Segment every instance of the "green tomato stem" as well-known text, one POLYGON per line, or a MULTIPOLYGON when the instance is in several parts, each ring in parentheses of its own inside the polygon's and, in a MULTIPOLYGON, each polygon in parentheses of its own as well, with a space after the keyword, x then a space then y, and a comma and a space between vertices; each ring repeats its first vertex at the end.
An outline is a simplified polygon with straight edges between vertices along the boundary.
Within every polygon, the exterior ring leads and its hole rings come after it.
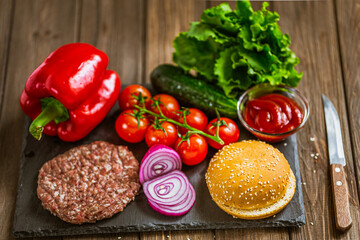
POLYGON ((224 144, 223 140, 219 137, 218 130, 216 136, 210 135, 204 132, 192 127, 187 124, 184 124, 167 117, 164 115, 162 113, 159 107, 158 109, 160 113, 160 114, 155 113, 149 110, 144 107, 141 107, 137 105, 134 106, 134 107, 145 113, 149 114, 160 119, 163 119, 168 122, 172 123, 176 125, 187 129, 194 133, 201 135, 210 139, 222 145, 224 144))

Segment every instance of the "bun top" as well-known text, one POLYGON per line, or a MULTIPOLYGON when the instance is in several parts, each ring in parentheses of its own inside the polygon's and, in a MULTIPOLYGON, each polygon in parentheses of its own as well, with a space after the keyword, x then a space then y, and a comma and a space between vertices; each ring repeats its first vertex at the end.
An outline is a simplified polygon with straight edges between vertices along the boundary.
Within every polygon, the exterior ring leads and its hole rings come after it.
POLYGON ((253 140, 238 142, 225 146, 215 154, 210 163, 206 175, 206 182, 211 195, 215 202, 218 202, 228 207, 233 207, 241 209, 254 209, 266 207, 272 204, 283 197, 286 191, 289 180, 291 170, 289 165, 283 154, 277 149, 263 142, 253 140))

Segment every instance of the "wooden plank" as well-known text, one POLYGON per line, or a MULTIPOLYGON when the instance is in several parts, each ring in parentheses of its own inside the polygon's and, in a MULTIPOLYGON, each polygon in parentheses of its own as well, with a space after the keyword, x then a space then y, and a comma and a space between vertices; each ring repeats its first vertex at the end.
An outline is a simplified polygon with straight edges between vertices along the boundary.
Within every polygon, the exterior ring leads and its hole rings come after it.
POLYGON ((283 240, 289 239, 288 230, 285 228, 263 228, 261 229, 245 229, 223 230, 216 230, 216 240, 233 239, 251 240, 256 239, 283 240))
MULTIPOLYGON (((202 12, 206 7, 206 2, 198 0, 194 1, 190 0, 179 1, 157 0, 148 0, 146 6, 146 27, 145 31, 146 35, 146 51, 145 78, 146 82, 149 82, 149 77, 152 70, 158 65, 164 63, 172 63, 172 58, 173 48, 172 41, 180 32, 185 31, 189 28, 189 22, 199 20, 202 12)), ((144 240, 155 239, 212 239, 214 235, 212 231, 209 230, 205 231, 181 231, 146 233, 141 234, 140 238, 144 240)))
POLYGON ((135 233, 120 233, 118 234, 111 234, 93 235, 76 236, 72 237, 65 237, 62 239, 71 240, 79 240, 83 239, 90 240, 138 240, 139 238, 139 234, 135 233))
POLYGON ((186 239, 207 240, 211 239, 210 240, 214 239, 214 235, 213 231, 209 230, 190 230, 186 231, 169 231, 157 232, 141 233, 141 236, 140 234, 142 240, 182 240, 186 239))
MULTIPOLYGON (((229 239, 237 239, 240 235, 242 239, 249 239, 253 240, 258 239, 289 239, 289 234, 287 229, 283 228, 279 229, 269 228, 263 229, 233 229, 219 230, 215 230, 215 235, 216 239, 224 240, 229 239)), ((253 1, 252 4, 253 9, 256 10, 261 9, 262 5, 262 2, 253 1)), ((222 2, 227 2, 229 1, 210 1, 209 4, 210 7, 216 6, 222 2)), ((229 3, 232 9, 236 9, 236 1, 231 1, 229 3)), ((269 9, 273 6, 271 1, 269 9)))
POLYGON ((158 0, 147 0, 146 27, 146 63, 145 76, 146 82, 150 82, 150 74, 153 69, 160 64, 172 62, 173 45, 172 42, 174 39, 180 32, 188 30, 190 22, 199 20, 202 12, 206 7, 206 2, 202 0, 184 0, 180 1, 158 0))
POLYGON ((170 240, 170 232, 168 231, 159 231, 155 232, 148 232, 140 233, 140 239, 143 240, 170 240))
POLYGON ((340 46, 342 61, 342 67, 346 98, 347 107, 349 120, 350 134, 352 142, 352 146, 354 165, 357 175, 357 184, 358 192, 360 195, 360 164, 359 160, 360 156, 360 121, 359 117, 360 113, 360 98, 358 97, 360 94, 360 70, 359 66, 360 60, 360 24, 359 26, 360 18, 360 0, 354 0, 344 1, 337 1, 335 3, 335 8, 338 26, 338 35, 340 42, 340 46))
POLYGON ((305 127, 298 135, 298 144, 303 183, 304 202, 306 211, 307 225, 299 229, 291 231, 291 239, 329 239, 333 238, 348 239, 357 239, 359 235, 359 210, 358 195, 355 182, 356 182, 350 142, 345 99, 341 71, 341 64, 339 55, 334 12, 334 6, 332 1, 321 1, 301 2, 292 1, 288 2, 274 2, 273 7, 281 16, 280 24, 284 32, 289 32, 292 40, 292 48, 301 60, 298 69, 304 72, 304 76, 298 87, 310 102, 311 111, 309 120, 305 127), (352 229, 345 234, 339 234, 335 229, 330 181, 329 166, 323 108, 321 100, 321 93, 326 94, 334 104, 338 111, 341 123, 346 157, 348 160, 346 170, 351 202, 351 212, 354 222, 352 229))
POLYGON ((169 239, 174 240, 182 240, 186 239, 191 240, 211 240, 215 239, 214 231, 208 230, 191 230, 187 231, 172 231, 170 234, 169 239))
POLYGON ((19 101, 20 94, 27 78, 30 74, 44 59, 51 51, 63 44, 74 41, 75 38, 73 28, 76 21, 75 18, 76 1, 68 0, 39 0, 37 1, 15 1, 15 7, 14 20, 13 24, 6 75, 7 80, 4 89, 3 107, 1 108, 0 147, 1 156, 0 165, 0 239, 11 239, 11 231, 16 194, 22 138, 23 129, 25 114, 20 110, 19 101))
POLYGON ((13 5, 11 1, 5 0, 0 0, 0 113, 1 115, 1 111, 4 93, 5 79, 6 70, 8 55, 9 48, 8 48, 10 37, 11 22, 11 18, 14 17, 10 14, 13 12, 13 5))
MULTIPOLYGON (((144 44, 143 29, 144 20, 143 16, 144 6, 143 0, 125 1, 106 0, 106 1, 91 0, 83 2, 81 10, 81 23, 79 31, 79 41, 89 43, 105 52, 109 58, 109 68, 117 72, 121 79, 122 84, 138 83, 142 83, 143 69, 143 48, 144 44)), ((91 239, 123 239, 127 240, 134 239, 139 239, 139 233, 130 233, 126 234, 119 234, 113 235, 97 236, 91 239)), ((73 239, 89 239, 89 235, 75 238, 63 238, 68 240, 73 239)))
POLYGON ((138 83, 142 83, 143 81, 144 29, 144 0, 119 1, 113 0, 97 1, 99 0, 90 0, 85 2, 82 7, 81 17, 80 42, 86 42, 91 44, 104 51, 109 57, 109 69, 115 70, 119 75, 123 84, 138 83))

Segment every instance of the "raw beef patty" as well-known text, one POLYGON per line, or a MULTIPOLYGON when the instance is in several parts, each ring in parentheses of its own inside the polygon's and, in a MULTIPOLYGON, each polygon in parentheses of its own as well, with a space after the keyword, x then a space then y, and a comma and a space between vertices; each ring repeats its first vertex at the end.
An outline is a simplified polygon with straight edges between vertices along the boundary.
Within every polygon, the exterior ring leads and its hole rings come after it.
POLYGON ((127 147, 114 145, 107 142, 97 141, 90 144, 73 148, 66 152, 57 156, 43 165, 39 172, 37 194, 42 203, 43 207, 62 220, 75 224, 81 224, 87 222, 92 222, 113 216, 115 214, 122 211, 127 204, 134 199, 139 190, 140 186, 138 175, 139 165, 132 153, 127 147))

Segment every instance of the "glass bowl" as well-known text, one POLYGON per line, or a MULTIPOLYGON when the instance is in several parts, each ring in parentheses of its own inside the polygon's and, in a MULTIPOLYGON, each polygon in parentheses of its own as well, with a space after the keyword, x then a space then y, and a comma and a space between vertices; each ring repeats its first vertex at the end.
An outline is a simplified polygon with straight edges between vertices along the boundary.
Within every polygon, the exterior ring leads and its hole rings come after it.
POLYGON ((237 105, 237 111, 239 119, 243 126, 255 136, 261 140, 269 142, 278 142, 283 140, 300 130, 305 124, 309 116, 310 107, 308 102, 306 98, 297 90, 293 88, 286 86, 281 85, 275 86, 274 86, 267 83, 263 84, 257 85, 245 91, 239 99, 237 105), (253 99, 258 98, 264 95, 270 94, 271 93, 275 93, 280 94, 289 98, 296 102, 301 109, 303 113, 303 119, 300 125, 289 131, 281 133, 268 133, 262 132, 249 126, 245 120, 243 115, 247 102, 253 99))

